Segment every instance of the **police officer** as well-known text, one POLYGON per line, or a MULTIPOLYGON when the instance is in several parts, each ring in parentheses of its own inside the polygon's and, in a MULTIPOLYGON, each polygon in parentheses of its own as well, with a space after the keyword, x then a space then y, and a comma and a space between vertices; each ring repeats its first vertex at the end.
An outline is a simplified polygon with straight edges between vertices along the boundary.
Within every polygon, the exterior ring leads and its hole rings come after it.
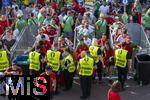
POLYGON ((85 99, 90 96, 91 92, 91 85, 93 70, 94 66, 94 62, 93 58, 89 57, 85 51, 82 51, 81 54, 81 59, 79 60, 78 69, 77 67, 80 78, 80 82, 82 91, 82 96, 79 98, 84 99, 85 99))
POLYGON ((101 83, 102 77, 102 72, 103 66, 102 68, 103 65, 102 60, 101 51, 100 47, 98 47, 97 39, 93 39, 92 44, 89 48, 90 56, 94 59, 95 63, 97 66, 97 71, 99 79, 99 83, 101 83))
POLYGON ((122 90, 124 90, 124 84, 127 77, 128 68, 127 65, 127 55, 128 51, 124 49, 123 50, 123 46, 121 49, 116 49, 115 52, 115 66, 117 67, 118 73, 118 79, 121 83, 122 87, 122 90))
POLYGON ((9 66, 9 62, 7 52, 4 50, 3 50, 2 46, 3 48, 2 43, 0 40, 0 72, 4 72, 9 66))
POLYGON ((40 67, 42 62, 42 58, 40 52, 39 54, 40 48, 38 45, 36 48, 35 46, 35 51, 30 52, 29 55, 29 65, 30 75, 39 75, 40 73, 40 71, 41 67, 40 67))
POLYGON ((73 57, 71 52, 69 48, 67 48, 64 53, 63 66, 62 67, 64 70, 64 75, 65 87, 64 91, 65 89, 65 91, 71 89, 72 88, 73 78, 75 70, 75 65, 73 57))
POLYGON ((52 46, 52 50, 47 50, 46 57, 47 65, 49 65, 52 69, 52 70, 56 75, 56 89, 55 94, 56 94, 60 93, 58 91, 58 82, 60 74, 60 66, 62 57, 61 52, 57 50, 58 48, 58 44, 56 43, 52 46))

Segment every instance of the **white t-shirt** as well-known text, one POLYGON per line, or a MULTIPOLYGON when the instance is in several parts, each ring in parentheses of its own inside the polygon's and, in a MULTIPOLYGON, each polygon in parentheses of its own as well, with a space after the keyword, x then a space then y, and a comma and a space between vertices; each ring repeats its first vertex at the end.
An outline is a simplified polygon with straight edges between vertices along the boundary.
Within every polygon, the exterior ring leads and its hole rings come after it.
MULTIPOLYGON (((89 25, 88 28, 88 33, 90 33, 94 32, 94 27, 91 25, 89 25)), ((83 26, 84 25, 80 25, 78 26, 74 29, 78 30, 78 32, 84 29, 83 26)))
POLYGON ((86 41, 84 38, 84 43, 89 47, 90 46, 92 41, 91 40, 89 37, 86 41))
POLYGON ((20 8, 18 11, 14 10, 14 13, 16 17, 19 13, 22 17, 23 15, 22 9, 21 11, 20 8))
POLYGON ((34 15, 34 16, 38 16, 39 11, 35 8, 34 9, 33 7, 32 12, 34 15))
POLYGON ((125 40, 122 36, 121 34, 116 40, 117 42, 121 43, 125 42, 125 40))
MULTIPOLYGON (((36 37, 36 42, 40 42, 38 41, 42 40, 41 35, 39 33, 36 37)), ((45 35, 45 40, 50 41, 48 35, 46 34, 42 34, 45 35)))
POLYGON ((105 5, 107 6, 102 5, 101 7, 100 5, 99 11, 104 14, 107 15, 109 12, 109 6, 105 5))

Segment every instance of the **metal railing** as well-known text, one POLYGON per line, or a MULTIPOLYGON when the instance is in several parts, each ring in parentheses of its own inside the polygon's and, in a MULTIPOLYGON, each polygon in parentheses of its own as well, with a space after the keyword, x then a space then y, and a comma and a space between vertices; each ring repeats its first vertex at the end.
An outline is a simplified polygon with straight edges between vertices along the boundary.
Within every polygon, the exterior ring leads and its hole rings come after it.
POLYGON ((127 29, 129 34, 132 38, 133 41, 137 44, 143 48, 141 49, 143 50, 139 51, 147 54, 150 54, 150 43, 146 34, 142 25, 135 23, 129 23, 125 26, 127 29))
MULTIPOLYGON (((147 36, 144 30, 143 26, 137 23, 129 23, 125 25, 126 30, 127 28, 128 33, 131 37, 133 42, 135 43, 142 47, 141 53, 142 52, 146 52, 144 53, 150 54, 150 41, 149 41, 147 36)), ((115 44, 113 40, 113 36, 112 31, 113 33, 113 29, 110 29, 110 43, 113 48, 114 43, 115 44)))
POLYGON ((38 28, 38 26, 33 25, 31 26, 27 26, 25 27, 17 38, 17 40, 13 47, 11 49, 11 60, 15 59, 13 58, 16 57, 18 55, 24 54, 24 51, 28 49, 28 47, 32 47, 35 41, 35 36, 37 32, 38 28))

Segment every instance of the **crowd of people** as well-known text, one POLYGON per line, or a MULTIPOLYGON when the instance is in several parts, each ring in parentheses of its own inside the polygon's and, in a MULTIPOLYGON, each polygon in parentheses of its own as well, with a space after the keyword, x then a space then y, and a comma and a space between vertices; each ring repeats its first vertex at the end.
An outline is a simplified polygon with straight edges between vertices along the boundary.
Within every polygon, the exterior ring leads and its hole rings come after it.
POLYGON ((84 100, 88 98, 91 94, 91 86, 92 82, 96 81, 96 76, 98 76, 98 82, 100 85, 103 81, 103 77, 109 76, 109 84, 112 84, 112 86, 108 93, 108 100, 121 100, 121 99, 118 93, 120 91, 124 91, 125 89, 124 85, 128 74, 133 74, 134 70, 132 66, 132 55, 135 50, 141 50, 142 48, 133 41, 126 28, 125 29, 125 25, 129 23, 137 23, 143 26, 148 37, 150 37, 150 9, 149 7, 145 8, 146 12, 145 14, 142 8, 144 4, 145 7, 147 2, 148 4, 148 0, 128 0, 127 5, 123 5, 122 0, 97 0, 93 1, 94 6, 90 7, 85 5, 85 0, 74 0, 69 4, 64 0, 0 0, 0 13, 1 11, 0 20, 0 60, 0 71, 7 75, 23 75, 23 69, 17 65, 17 60, 10 61, 11 53, 11 49, 16 42, 17 42, 17 38, 23 29, 27 26, 38 26, 36 37, 35 45, 31 48, 23 52, 29 56, 29 75, 50 75, 50 94, 51 98, 52 98, 59 94, 62 88, 64 91, 68 91, 72 89, 74 77, 79 75, 82 93, 80 98, 84 100), (113 82, 112 75, 115 74, 113 70, 117 70, 118 76, 118 81, 113 82))

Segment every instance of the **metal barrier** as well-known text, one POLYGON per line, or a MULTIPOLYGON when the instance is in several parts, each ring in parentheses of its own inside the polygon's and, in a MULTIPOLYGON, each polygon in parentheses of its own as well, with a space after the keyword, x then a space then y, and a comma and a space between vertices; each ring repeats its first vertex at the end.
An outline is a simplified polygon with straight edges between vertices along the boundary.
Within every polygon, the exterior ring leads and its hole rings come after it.
POLYGON ((16 42, 14 45, 11 49, 11 60, 15 58, 14 57, 18 56, 16 55, 24 54, 24 52, 27 48, 28 50, 28 47, 32 47, 35 41, 35 37, 38 27, 39 26, 37 26, 31 25, 33 26, 28 26, 24 28, 18 37, 18 38, 16 42))
MULTIPOLYGON (((129 23, 125 25, 125 27, 127 30, 129 35, 131 36, 132 40, 133 41, 137 44, 142 47, 141 53, 142 52, 146 52, 144 53, 150 54, 150 43, 146 34, 144 30, 143 26, 139 25, 141 24, 135 23, 129 23)), ((113 37, 112 31, 113 33, 113 29, 110 29, 110 43, 113 48, 114 44, 113 37)))
POLYGON ((142 50, 139 52, 143 52, 149 54, 150 54, 150 43, 146 34, 144 30, 143 26, 139 25, 141 24, 133 23, 129 23, 125 26, 127 29, 129 34, 132 38, 132 39, 134 42, 142 47, 142 50))

